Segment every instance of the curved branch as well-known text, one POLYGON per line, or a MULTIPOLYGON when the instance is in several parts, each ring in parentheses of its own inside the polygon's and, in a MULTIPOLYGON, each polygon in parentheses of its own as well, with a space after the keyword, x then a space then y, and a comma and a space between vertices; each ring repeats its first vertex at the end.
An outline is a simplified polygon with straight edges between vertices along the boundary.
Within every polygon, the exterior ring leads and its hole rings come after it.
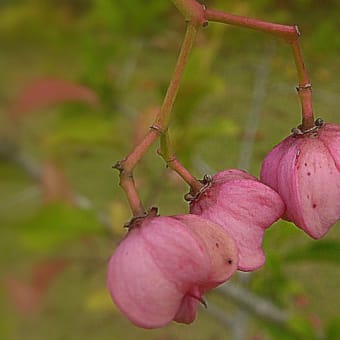
POLYGON ((198 29, 195 25, 189 22, 176 65, 161 108, 153 124, 148 132, 141 142, 133 150, 126 158, 116 163, 114 167, 120 171, 120 184, 126 194, 134 217, 143 216, 146 212, 143 206, 136 189, 133 178, 133 170, 137 164, 151 146, 157 139, 168 127, 170 117, 174 102, 175 101, 181 79, 188 61, 189 55, 196 37, 198 29))
POLYGON ((243 27, 270 34, 278 38, 282 38, 291 45, 299 82, 299 86, 297 88, 300 99, 302 112, 302 130, 307 130, 314 127, 314 116, 312 106, 312 91, 306 68, 304 62, 299 41, 300 33, 298 26, 294 25, 284 25, 273 23, 263 21, 242 16, 239 16, 226 13, 220 11, 207 9, 205 12, 205 16, 208 20, 243 27))
MULTIPOLYGON (((212 9, 204 9, 204 16, 207 22, 209 21, 243 27, 270 34, 278 38, 282 38, 291 45, 299 82, 297 89, 301 104, 302 116, 302 123, 301 130, 303 131, 308 130, 315 126, 314 121, 314 117, 312 105, 312 88, 304 63, 299 41, 300 33, 298 26, 294 25, 285 25, 268 22, 243 16, 235 15, 212 9)), ((197 10, 199 3, 194 0, 173 0, 174 4, 178 7, 185 17, 189 17, 194 22, 202 21, 202 12, 197 10)))
POLYGON ((217 291, 226 297, 236 302, 244 308, 253 314, 279 325, 286 325, 289 320, 289 314, 276 306, 271 302, 239 286, 230 283, 230 282, 217 288, 217 291))

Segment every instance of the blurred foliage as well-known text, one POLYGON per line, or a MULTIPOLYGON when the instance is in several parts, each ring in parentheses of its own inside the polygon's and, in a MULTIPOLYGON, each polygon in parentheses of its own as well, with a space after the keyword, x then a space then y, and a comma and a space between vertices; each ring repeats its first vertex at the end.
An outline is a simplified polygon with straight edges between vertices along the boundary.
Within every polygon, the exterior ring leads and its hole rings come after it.
POLYGON ((297 261, 313 261, 317 262, 322 261, 339 263, 340 259, 340 243, 335 241, 321 241, 314 244, 310 244, 302 248, 296 250, 292 250, 291 252, 286 255, 285 260, 296 262, 297 261))
MULTIPOLYGON (((126 155, 148 129, 163 99, 184 33, 184 21, 170 1, 56 0, 1 0, 0 5, 0 67, 3 85, 0 92, 0 217, 1 221, 0 256, 2 284, 0 299, 0 339, 7 339, 171 339, 225 339, 231 337, 231 330, 205 313, 200 313, 197 321, 190 327, 174 324, 160 330, 147 331, 134 328, 113 306, 105 288, 106 263, 116 244, 125 232, 123 225, 129 217, 128 206, 111 165, 126 155), (60 95, 51 105, 45 105, 46 93, 38 91, 34 97, 33 110, 29 112, 27 102, 20 106, 20 94, 38 80, 59 79, 82 92, 66 98, 60 95), (48 160, 58 166, 74 192, 79 195, 74 202, 45 202, 44 192, 66 185, 57 177, 43 176, 41 164, 48 160), (60 272, 53 258, 69 259, 71 264, 60 272), (22 107, 20 119, 13 119, 14 107, 22 107), (54 273, 46 272, 42 260, 54 273)), ((211 23, 199 35, 179 92, 170 129, 177 155, 199 179, 206 173, 239 166, 242 141, 247 136, 248 114, 254 104, 253 93, 260 62, 267 58, 268 44, 274 48, 267 65, 269 73, 248 169, 256 175, 264 155, 299 123, 299 104, 294 92, 296 74, 289 48, 268 36, 245 30, 211 23)), ((249 286, 253 292, 270 300, 293 315, 287 330, 252 317, 248 325, 248 339, 338 339, 339 329, 339 229, 336 225, 323 241, 314 242, 289 223, 280 221, 266 232, 264 246, 267 257, 266 265, 251 276, 249 286)), ((340 85, 336 76, 340 71, 339 0, 316 1, 308 0, 275 0, 239 1, 205 0, 206 6, 279 23, 298 24, 302 33, 302 45, 314 87, 315 111, 328 121, 340 122, 338 112, 340 85)), ((153 147, 136 170, 135 180, 146 206, 158 205, 162 214, 184 213, 188 209, 182 197, 188 188, 166 168, 153 147)), ((238 314, 237 305, 212 293, 211 298, 231 316, 238 314)))
POLYGON ((34 215, 27 219, 18 226, 18 238, 22 245, 26 249, 30 251, 48 252, 52 252, 59 247, 66 244, 72 240, 89 237, 90 235, 103 233, 104 229, 93 212, 82 209, 70 207, 64 204, 50 204, 38 210, 34 215))

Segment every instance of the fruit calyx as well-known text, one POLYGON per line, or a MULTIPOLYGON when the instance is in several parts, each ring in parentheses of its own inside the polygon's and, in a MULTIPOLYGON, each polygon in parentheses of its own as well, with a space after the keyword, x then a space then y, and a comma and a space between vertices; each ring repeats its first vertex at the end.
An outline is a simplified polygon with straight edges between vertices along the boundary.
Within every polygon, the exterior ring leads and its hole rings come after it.
POLYGON ((192 188, 188 193, 184 195, 184 199, 188 202, 192 202, 198 200, 203 193, 211 186, 213 179, 213 178, 211 175, 207 174, 205 174, 202 180, 199 180, 203 185, 198 192, 193 192, 192 188))
POLYGON ((315 125, 311 128, 304 130, 302 126, 303 125, 300 125, 297 127, 291 129, 292 136, 295 137, 303 136, 303 135, 311 133, 312 135, 316 135, 317 131, 324 125, 324 123, 323 119, 319 118, 317 118, 314 123, 315 125))
POLYGON ((130 220, 124 224, 124 228, 126 228, 129 230, 130 230, 139 226, 146 218, 150 217, 154 217, 159 216, 157 207, 150 207, 148 211, 144 213, 144 215, 139 216, 135 216, 130 219, 132 220, 130 220))

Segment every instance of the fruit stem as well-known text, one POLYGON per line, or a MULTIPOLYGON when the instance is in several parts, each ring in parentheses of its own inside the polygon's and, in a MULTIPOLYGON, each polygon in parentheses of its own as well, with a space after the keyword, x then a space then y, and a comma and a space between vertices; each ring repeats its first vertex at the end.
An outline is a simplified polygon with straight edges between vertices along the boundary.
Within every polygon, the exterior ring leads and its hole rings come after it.
POLYGON ((276 36, 274 37, 282 38, 291 45, 298 76, 299 84, 297 88, 298 94, 300 98, 302 113, 302 121, 301 130, 304 131, 314 127, 314 117, 312 105, 312 89, 305 66, 299 41, 300 33, 297 25, 284 25, 267 22, 246 17, 234 15, 215 10, 205 9, 205 18, 210 21, 218 22, 243 27, 270 34, 276 36))
POLYGON ((267 33, 283 39, 291 45, 297 71, 299 81, 299 85, 297 88, 300 99, 302 110, 302 120, 301 131, 309 130, 314 127, 314 121, 312 105, 312 91, 303 59, 300 46, 299 39, 300 34, 297 26, 282 25, 263 21, 246 17, 234 15, 220 11, 207 9, 195 0, 171 0, 183 15, 188 23, 185 35, 177 62, 168 88, 160 110, 152 126, 141 142, 132 151, 126 158, 118 162, 114 167, 120 171, 120 184, 126 194, 134 217, 139 216, 144 216, 146 213, 138 194, 136 188, 133 178, 133 170, 137 164, 158 137, 164 135, 161 149, 161 154, 169 166, 181 175, 182 178, 196 191, 200 189, 200 183, 179 163, 171 149, 168 133, 167 131, 173 106, 178 90, 180 81, 183 74, 199 28, 207 25, 208 21, 218 22, 248 28, 267 33))
POLYGON ((165 161, 168 167, 175 171, 190 187, 190 192, 195 195, 200 191, 203 186, 203 184, 192 175, 181 163, 176 157, 174 153, 168 130, 167 130, 161 135, 160 142, 160 149, 158 152, 165 161))
POLYGON ((187 27, 185 35, 177 61, 173 74, 160 110, 153 124, 141 142, 122 160, 117 162, 114 168, 118 169, 120 173, 120 184, 126 195, 133 215, 133 217, 144 216, 146 213, 136 188, 133 176, 133 171, 135 167, 150 147, 164 131, 166 131, 168 127, 173 106, 178 90, 181 79, 188 61, 189 55, 196 37, 199 28, 199 24, 189 21, 187 27))
POLYGON ((299 86, 297 87, 297 91, 300 99, 302 111, 302 119, 301 130, 304 131, 311 129, 315 126, 314 121, 314 117, 312 103, 312 86, 309 80, 307 72, 305 66, 300 45, 298 39, 290 43, 291 45, 297 70, 299 82, 299 86))

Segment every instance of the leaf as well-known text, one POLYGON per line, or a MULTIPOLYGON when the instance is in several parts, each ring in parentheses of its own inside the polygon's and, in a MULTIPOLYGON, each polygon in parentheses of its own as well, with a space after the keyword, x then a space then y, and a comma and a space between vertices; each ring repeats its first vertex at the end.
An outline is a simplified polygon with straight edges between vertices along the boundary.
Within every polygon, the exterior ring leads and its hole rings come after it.
POLYGON ((34 312, 36 312, 39 306, 40 298, 40 293, 30 283, 23 282, 18 279, 14 277, 8 276, 4 281, 4 286, 6 290, 7 295, 11 301, 12 305, 22 314, 30 315, 34 312))
POLYGON ((308 339, 312 340, 317 338, 314 331, 313 326, 311 322, 307 317, 299 315, 295 316, 289 320, 289 326, 292 331, 296 334, 298 339, 308 339))
POLYGON ((53 78, 43 78, 32 82, 19 93, 14 102, 9 114, 12 119, 17 120, 22 118, 30 112, 34 111, 53 105, 69 101, 82 102, 94 106, 98 105, 98 98, 94 91, 82 85, 70 82, 65 80, 53 78))
POLYGON ((323 261, 332 262, 336 264, 340 264, 340 242, 334 241, 317 241, 317 243, 313 243, 308 245, 304 247, 296 248, 285 255, 285 260, 293 262, 294 261, 323 261))
POLYGON ((41 306, 42 301, 49 287, 58 276, 69 264, 68 260, 50 259, 36 264, 31 269, 31 280, 27 282, 12 276, 7 276, 4 281, 4 285, 8 296, 11 300, 12 303, 19 312, 28 316, 35 312, 37 312, 41 306))
POLYGON ((336 317, 338 318, 333 319, 328 323, 326 331, 326 339, 331 340, 335 340, 339 339, 340 329, 340 317, 336 317))
POLYGON ((64 173, 53 161, 45 161, 42 166, 41 178, 40 180, 42 188, 44 200, 45 203, 49 203, 57 201, 63 201, 72 204, 74 203, 75 197, 74 193, 71 186, 64 173))
POLYGON ((41 208, 37 212, 34 216, 19 225, 19 233, 18 238, 24 247, 29 250, 46 252, 47 251, 52 251, 61 246, 71 241, 79 239, 86 236, 95 235, 103 232, 104 228, 99 222, 94 212, 78 208, 71 207, 61 203, 54 203, 41 208))
POLYGON ((31 281, 33 286, 39 291, 43 293, 47 290, 53 281, 70 265, 70 261, 66 259, 49 259, 42 262, 35 264, 32 268, 32 279, 31 281))
POLYGON ((107 145, 118 144, 121 148, 122 142, 120 133, 123 133, 123 131, 119 133, 115 130, 115 121, 103 119, 103 118, 87 114, 84 114, 81 119, 78 117, 71 116, 66 119, 61 118, 57 121, 50 132, 44 135, 44 144, 45 149, 49 155, 53 154, 54 156, 60 154, 64 155, 80 148, 85 148, 89 147, 93 148, 93 145, 99 145, 97 144, 107 145))

